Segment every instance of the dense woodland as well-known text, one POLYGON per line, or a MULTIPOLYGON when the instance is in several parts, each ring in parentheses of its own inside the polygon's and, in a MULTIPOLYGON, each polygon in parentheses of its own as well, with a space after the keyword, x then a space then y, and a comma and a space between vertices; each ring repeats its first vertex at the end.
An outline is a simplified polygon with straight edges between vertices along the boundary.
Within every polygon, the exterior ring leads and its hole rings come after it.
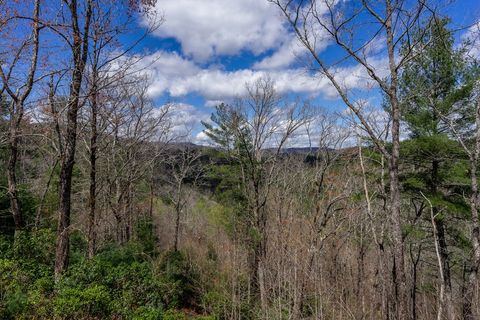
POLYGON ((480 199, 478 181, 480 149, 480 76, 473 38, 459 40, 450 18, 428 1, 359 1, 351 2, 270 0, 274 14, 281 14, 306 49, 308 68, 321 74, 319 81, 328 81, 349 112, 338 113, 303 98, 283 95, 276 88, 275 80, 267 76, 245 83, 245 94, 218 105, 203 130, 213 143, 205 147, 190 142, 189 133, 181 134, 172 128, 176 103, 157 106, 149 96, 148 65, 134 48, 154 30, 162 27, 162 17, 153 10, 156 1, 124 0, 0 1, 0 319, 450 319, 480 320, 480 199), (359 65, 368 83, 364 91, 382 96, 384 104, 371 106, 366 98, 338 79, 335 63, 326 60, 316 45, 320 37, 328 37, 340 56, 359 65), (381 43, 385 50, 382 72, 371 64, 369 43, 381 43), (137 22, 142 15, 150 24, 139 26, 137 22))

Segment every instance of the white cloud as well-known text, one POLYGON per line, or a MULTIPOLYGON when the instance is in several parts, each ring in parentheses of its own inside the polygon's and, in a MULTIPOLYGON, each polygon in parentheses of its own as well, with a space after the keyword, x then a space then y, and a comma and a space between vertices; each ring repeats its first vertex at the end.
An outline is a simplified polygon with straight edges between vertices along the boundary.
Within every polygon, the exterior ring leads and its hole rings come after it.
POLYGON ((192 131, 195 131, 200 125, 202 121, 206 121, 210 118, 210 114, 202 111, 191 105, 182 103, 178 103, 170 106, 169 118, 171 125, 171 134, 175 137, 190 135, 192 131))
POLYGON ((299 57, 303 55, 306 51, 306 47, 299 43, 298 39, 292 35, 290 39, 282 44, 276 52, 260 61, 256 62, 253 67, 255 69, 278 69, 287 67, 291 65, 299 57))
MULTIPOLYGON (((297 61, 305 60, 306 54, 308 57, 308 51, 304 44, 300 41, 294 32, 290 31, 285 34, 284 40, 273 54, 254 64, 254 69, 276 69, 287 68, 297 61)), ((319 53, 326 49, 331 42, 332 38, 331 36, 324 28, 314 21, 310 21, 313 17, 311 16, 308 22, 310 39, 314 48, 315 52, 319 53)), ((329 11, 324 2, 316 2, 317 7, 316 12, 322 16, 329 11)))
MULTIPOLYGON (((246 83, 254 81, 260 77, 269 76, 276 82, 277 90, 282 93, 306 93, 312 95, 322 95, 328 98, 338 98, 337 92, 324 76, 291 67, 298 57, 309 55, 285 23, 285 20, 275 6, 267 1, 251 0, 232 1, 228 0, 211 0, 207 1, 189 0, 166 0, 158 2, 157 8, 165 17, 166 21, 155 33, 161 37, 173 37, 182 44, 182 55, 170 52, 161 52, 148 58, 148 72, 153 80, 149 93, 153 98, 166 93, 173 97, 180 97, 192 93, 202 95, 207 101, 205 106, 213 106, 222 101, 244 93, 246 83), (274 53, 254 63, 251 69, 245 69, 226 71, 220 66, 201 67, 198 62, 204 62, 215 56, 240 54, 244 50, 257 54, 270 50, 274 53)), ((336 75, 344 87, 367 89, 372 86, 368 76, 360 66, 338 68, 336 75)), ((316 35, 316 51, 323 51, 328 45, 324 29, 312 30, 316 35)), ((321 14, 327 11, 326 7, 316 9, 321 14)), ((370 50, 376 51, 377 43, 372 43, 370 50)))
POLYGON ((205 104, 206 107, 215 107, 219 105, 223 102, 225 101, 219 100, 207 100, 205 104))
POLYGON ((149 94, 152 96, 160 96, 167 90, 172 96, 179 96, 187 93, 179 86, 172 87, 171 82, 173 80, 179 80, 183 78, 195 76, 200 70, 193 62, 182 58, 177 53, 160 51, 145 58, 141 63, 140 69, 147 73, 151 79, 152 83, 149 89, 149 94))
POLYGON ((470 43, 467 54, 469 56, 476 59, 480 58, 480 21, 478 21, 468 29, 464 35, 462 36, 463 40, 468 40, 470 43))
POLYGON ((192 57, 197 61, 205 61, 215 55, 235 55, 243 50, 247 50, 255 54, 259 54, 269 49, 276 48, 283 40, 287 33, 285 27, 284 21, 274 6, 267 1, 251 0, 234 1, 230 0, 211 0, 207 1, 191 0, 158 0, 157 9, 165 18, 164 24, 156 31, 156 35, 163 37, 173 37, 181 43, 183 53, 192 57))
MULTIPOLYGON (((351 127, 339 123, 337 116, 332 115, 328 115, 324 110, 318 115, 313 117, 305 124, 301 126, 285 141, 284 148, 306 148, 310 147, 314 148, 319 146, 339 149, 355 144, 350 140, 353 136, 353 131, 351 127)), ((280 118, 280 123, 275 122, 278 127, 274 129, 275 133, 265 141, 264 148, 273 148, 277 147, 280 140, 285 133, 286 120, 281 120, 283 114, 277 114, 280 118)), ((216 145, 208 136, 204 131, 199 131, 193 139, 193 142, 200 145, 211 146, 216 145)))
MULTIPOLYGON (((160 52, 154 55, 147 57, 143 63, 151 79, 149 94, 153 97, 157 97, 167 93, 173 97, 181 97, 191 93, 202 95, 207 101, 206 106, 214 106, 219 102, 245 93, 245 84, 250 83, 261 77, 268 76, 275 81, 277 90, 281 93, 304 93, 316 96, 321 95, 326 98, 335 99, 339 96, 327 78, 320 74, 310 73, 301 68, 297 69, 261 70, 244 69, 232 71, 227 71, 217 68, 211 68, 203 69, 191 61, 183 58, 175 53, 160 52)), ((357 65, 338 68, 333 71, 340 84, 348 89, 371 89, 374 85, 362 66, 357 65)), ((371 59, 370 64, 381 76, 387 72, 384 59, 371 59)))
POLYGON ((204 131, 200 131, 200 132, 196 134, 193 140, 194 143, 199 145, 210 146, 214 146, 215 144, 207 135, 204 131))

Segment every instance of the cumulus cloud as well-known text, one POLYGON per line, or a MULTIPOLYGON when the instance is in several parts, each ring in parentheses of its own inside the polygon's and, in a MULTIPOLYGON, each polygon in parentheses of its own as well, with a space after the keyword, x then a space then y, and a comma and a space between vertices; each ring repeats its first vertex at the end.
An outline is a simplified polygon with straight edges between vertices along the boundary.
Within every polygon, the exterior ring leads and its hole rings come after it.
MULTIPOLYGON (((267 75, 276 82, 277 90, 283 93, 305 93, 311 95, 321 95, 327 98, 338 98, 336 91, 323 75, 291 67, 297 58, 309 54, 293 33, 286 25, 277 8, 267 1, 249 0, 236 1, 222 0, 199 1, 195 0, 164 0, 157 3, 157 8, 165 17, 166 21, 155 33, 160 37, 172 37, 178 40, 182 47, 182 54, 161 51, 147 59, 149 73, 152 83, 149 92, 152 97, 157 97, 166 93, 173 97, 180 97, 193 93, 201 95, 207 100, 206 106, 214 106, 219 102, 245 93, 245 84, 267 75), (254 62, 251 68, 229 71, 225 71, 222 66, 211 66, 206 69, 202 63, 217 55, 236 55, 246 50, 257 54, 268 51, 273 53, 259 61, 254 62)), ((367 88, 372 85, 362 67, 351 66, 338 68, 335 72, 341 84, 348 88, 367 88)), ((328 45, 323 29, 312 30, 316 35, 316 50, 323 51, 328 45)), ((370 50, 376 51, 377 43, 372 43, 370 50)), ((321 14, 328 9, 322 7, 316 10, 321 14)))
MULTIPOLYGON (((283 148, 315 148, 320 146, 337 149, 353 145, 353 140, 354 133, 352 128, 344 123, 339 123, 337 116, 328 114, 322 110, 319 115, 313 116, 295 131, 289 137, 284 143, 283 148)), ((284 136, 288 120, 282 120, 285 115, 280 111, 278 115, 280 122, 274 122, 275 128, 269 128, 268 132, 275 132, 265 141, 264 148, 276 148, 281 140, 284 136)), ((193 141, 197 144, 208 146, 215 146, 215 144, 204 131, 200 131, 195 136, 193 141)))
POLYGON ((305 54, 306 50, 305 46, 302 45, 296 37, 293 35, 286 41, 271 55, 255 63, 253 66, 254 69, 279 69, 288 67, 297 60, 297 58, 305 54))
MULTIPOLYGON (((174 53, 166 52, 160 52, 154 55, 147 57, 143 63, 147 64, 146 71, 150 75, 151 83, 149 94, 153 97, 157 97, 167 93, 173 97, 181 97, 191 93, 201 94, 207 101, 206 106, 214 106, 219 102, 245 93, 245 84, 256 80, 261 77, 269 77, 275 81, 277 90, 281 93, 304 93, 314 95, 320 95, 324 97, 333 99, 338 98, 337 92, 332 86, 327 78, 318 73, 310 73, 301 68, 297 69, 262 70, 244 69, 228 71, 218 68, 209 68, 203 69, 193 62, 174 53)), ((354 65, 337 68, 333 71, 340 84, 346 88, 353 89, 369 89, 374 85, 362 66, 354 65)), ((382 76, 386 71, 384 59, 371 59, 370 64, 382 76)))
POLYGON ((210 114, 202 111, 192 105, 183 103, 176 103, 169 106, 170 135, 172 139, 185 140, 190 140, 192 132, 197 131, 201 125, 201 121, 208 121, 210 117, 210 114))
POLYGON ((214 107, 219 105, 223 102, 225 101, 219 100, 207 100, 205 104, 206 107, 214 107))
POLYGON ((206 133, 203 130, 196 134, 193 140, 194 143, 199 145, 210 146, 215 146, 215 143, 210 139, 206 133))
MULTIPOLYGON (((304 60, 308 50, 300 41, 294 32, 290 31, 285 34, 284 40, 273 54, 255 63, 253 67, 256 69, 278 69, 287 68, 293 64, 294 62, 304 60)), ((331 35, 321 26, 316 22, 308 21, 309 28, 309 32, 311 39, 316 39, 313 41, 315 52, 319 53, 326 49, 332 40, 331 35)), ((316 10, 317 14, 321 16, 328 12, 328 8, 324 2, 316 2, 317 9, 316 10)))
POLYGON ((252 0, 233 1, 229 0, 211 0, 207 1, 189 0, 164 0, 158 2, 157 9, 165 18, 164 24, 156 31, 156 35, 162 37, 172 37, 179 41, 185 54, 192 57, 197 61, 205 61, 216 55, 234 55, 244 50, 257 54, 276 47, 283 42, 286 33, 284 21, 280 16, 274 5, 266 1, 252 0))
POLYGON ((469 28, 463 36, 463 40, 468 41, 469 41, 469 46, 467 54, 471 57, 476 58, 480 58, 480 21, 478 21, 469 28))
POLYGON ((194 63, 181 57, 176 52, 168 52, 160 51, 143 59, 139 67, 140 71, 146 73, 150 78, 152 82, 148 92, 153 97, 159 96, 168 91, 172 96, 180 96, 186 94, 187 92, 179 86, 172 86, 171 81, 176 79, 178 80, 184 78, 195 76, 200 70, 194 63))

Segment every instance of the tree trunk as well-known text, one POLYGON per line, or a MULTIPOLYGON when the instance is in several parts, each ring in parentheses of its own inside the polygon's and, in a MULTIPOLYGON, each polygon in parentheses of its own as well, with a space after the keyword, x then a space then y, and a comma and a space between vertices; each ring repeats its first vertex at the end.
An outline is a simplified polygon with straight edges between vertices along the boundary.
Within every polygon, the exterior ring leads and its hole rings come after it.
POLYGON ((401 200, 399 176, 400 138, 400 107, 397 95, 398 83, 398 72, 395 60, 395 53, 393 27, 392 23, 393 19, 393 6, 390 0, 386 0, 386 16, 385 25, 387 36, 387 44, 390 75, 390 79, 389 96, 391 104, 391 109, 392 125, 391 129, 392 143, 392 149, 389 166, 390 184, 390 205, 393 227, 392 233, 395 264, 395 285, 397 298, 396 311, 398 320, 406 320, 411 318, 411 314, 408 310, 408 294, 405 270, 404 255, 404 241, 402 231, 401 200))
POLYGON ((412 287, 411 291, 412 303, 412 320, 417 320, 417 292, 418 284, 417 286, 418 278, 418 267, 420 260, 422 248, 420 244, 416 257, 414 257, 413 252, 411 247, 410 249, 410 253, 412 264, 412 287))
POLYGON ((12 119, 13 120, 10 125, 9 138, 9 146, 10 152, 7 165, 7 175, 8 187, 7 191, 10 202, 10 206, 15 225, 13 245, 14 249, 14 256, 21 256, 20 243, 22 233, 26 226, 25 221, 20 206, 20 202, 18 196, 17 180, 16 171, 18 155, 18 143, 17 126, 16 121, 12 119))
POLYGON ((260 302, 262 313, 264 318, 267 319, 267 298, 265 284, 265 269, 263 260, 262 257, 259 261, 257 270, 258 284, 259 291, 260 295, 260 302))
POLYGON ((265 269, 264 264, 265 256, 263 253, 262 244, 257 239, 257 243, 254 246, 251 257, 250 270, 251 274, 250 281, 250 285, 252 293, 254 297, 253 303, 258 303, 259 301, 262 313, 262 318, 264 318, 266 313, 267 305, 267 300, 265 286, 265 269))
POLYGON ((266 235, 266 213, 264 209, 260 204, 259 182, 257 182, 255 187, 254 214, 256 226, 255 226, 258 233, 258 239, 253 240, 256 242, 254 253, 254 269, 256 282, 254 286, 258 298, 260 298, 260 304, 263 317, 266 317, 267 307, 267 299, 265 285, 265 268, 264 264, 266 259, 266 246, 267 242, 266 235))
POLYGON ((96 85, 97 78, 96 73, 94 70, 92 82, 93 84, 92 90, 91 105, 91 126, 90 149, 90 175, 89 198, 88 232, 88 257, 91 258, 94 256, 96 249, 96 237, 95 222, 96 200, 96 170, 97 148, 97 83, 96 85))
MULTIPOLYGON (((480 206, 480 201, 478 191, 478 182, 476 173, 476 169, 479 150, 475 150, 476 156, 473 156, 470 162, 471 188, 472 188, 470 199, 471 215, 471 229, 472 227, 471 235, 472 253, 471 264, 468 276, 466 288, 463 299, 463 319, 468 320, 474 320, 479 319, 478 316, 474 310, 474 304, 478 283, 478 274, 480 266, 480 228, 478 218, 478 210, 480 206)), ((480 145, 480 119, 480 105, 477 114, 477 145, 480 145)))
MULTIPOLYGON (((18 156, 18 142, 17 121, 19 124, 22 111, 18 116, 12 115, 10 126, 9 135, 9 150, 10 152, 8 160, 7 168, 8 190, 8 194, 10 201, 11 210, 13 217, 15 225, 15 235, 17 235, 17 232, 25 228, 25 223, 24 218, 21 211, 18 196, 17 184, 16 169, 17 162, 18 156)), ((18 106, 14 106, 18 113, 19 108, 23 108, 23 106, 18 106)))
MULTIPOLYGON (((442 219, 437 217, 434 220, 435 227, 437 231, 437 235, 435 240, 438 243, 440 263, 443 271, 443 275, 441 280, 443 289, 443 308, 445 311, 445 317, 450 320, 455 319, 455 315, 454 310, 452 299, 451 282, 450 270, 448 254, 446 242, 445 237, 445 227, 442 219)), ((438 209, 434 207, 433 210, 435 217, 438 213, 438 209)))
POLYGON ((181 209, 177 206, 176 211, 175 229, 174 238, 174 251, 178 251, 179 234, 180 224, 181 209))
POLYGON ((402 231, 401 212, 401 202, 399 184, 399 169, 398 165, 399 153, 399 115, 398 104, 394 107, 392 102, 392 111, 393 115, 392 128, 392 155, 390 161, 390 199, 391 203, 390 206, 391 210, 393 245, 395 265, 395 282, 397 306, 397 319, 410 319, 411 315, 408 311, 408 294, 405 271, 404 256, 404 244, 402 231))
POLYGON ((68 131, 75 130, 75 133, 71 133, 67 135, 65 153, 62 163, 61 171, 60 175, 59 214, 57 230, 56 253, 55 258, 55 277, 57 281, 61 274, 66 268, 68 263, 69 247, 69 234, 71 203, 71 189, 72 173, 74 162, 75 142, 70 140, 71 138, 76 139, 76 122, 75 124, 69 124, 68 131))
MULTIPOLYGON (((447 319, 451 320, 455 319, 453 303, 452 299, 451 282, 449 258, 446 240, 445 227, 444 219, 442 217, 438 217, 439 211, 438 207, 433 206, 434 223, 436 230, 436 236, 435 240, 438 244, 440 262, 442 266, 443 273, 442 282, 444 300, 442 308, 446 311, 445 315, 447 319)), ((440 165, 438 160, 432 160, 431 183, 430 190, 432 195, 436 195, 438 190, 439 182, 439 167, 440 165)))
MULTIPOLYGON (((9 83, 11 68, 7 77, 0 62, 0 73, 3 84, 2 94, 5 89, 12 99, 11 106, 8 139, 8 148, 10 152, 7 165, 7 178, 8 188, 7 192, 10 200, 10 205, 15 225, 15 232, 14 243, 18 239, 19 233, 25 226, 25 221, 21 209, 18 196, 16 170, 18 155, 18 133, 24 113, 24 104, 31 92, 33 87, 35 75, 37 67, 39 47, 39 40, 40 26, 39 22, 40 8, 40 0, 34 0, 34 10, 32 28, 32 37, 30 40, 33 45, 26 83, 16 90, 10 89, 9 83), (20 94, 20 88, 24 91, 20 94)), ((15 61, 11 67, 14 68, 15 61)))
POLYGON ((56 248, 55 269, 55 276, 57 280, 68 264, 69 246, 69 233, 71 206, 71 196, 72 174, 73 170, 76 145, 77 127, 77 117, 79 101, 80 78, 76 78, 72 85, 72 90, 74 94, 68 108, 67 123, 67 131, 65 141, 65 147, 62 161, 60 177, 59 208, 58 212, 59 214, 58 220, 56 248))
POLYGON ((88 51, 90 21, 92 14, 92 0, 88 1, 87 8, 85 14, 85 20, 83 38, 79 28, 77 6, 77 0, 72 0, 69 5, 71 15, 73 34, 73 42, 72 51, 74 66, 70 88, 70 96, 67 107, 67 125, 65 143, 65 147, 61 166, 58 220, 55 262, 55 280, 58 281, 62 273, 66 268, 68 263, 69 249, 69 234, 71 207, 71 188, 76 146, 77 130, 77 117, 79 108, 80 92, 88 51))

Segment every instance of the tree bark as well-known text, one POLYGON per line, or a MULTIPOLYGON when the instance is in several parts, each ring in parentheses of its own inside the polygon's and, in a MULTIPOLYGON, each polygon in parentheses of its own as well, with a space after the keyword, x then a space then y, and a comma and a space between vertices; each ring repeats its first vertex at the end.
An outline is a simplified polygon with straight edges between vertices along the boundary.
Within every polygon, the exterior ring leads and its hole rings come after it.
MULTIPOLYGON (((7 178, 8 188, 7 192, 9 197, 11 210, 15 225, 15 239, 17 239, 18 232, 25 228, 25 220, 19 203, 16 170, 18 157, 19 141, 19 132, 24 113, 24 105, 26 100, 32 91, 38 60, 40 25, 39 21, 40 11, 40 0, 35 0, 34 7, 32 30, 32 42, 33 46, 30 60, 30 64, 23 92, 14 92, 15 90, 10 88, 9 82, 10 78, 10 74, 6 75, 0 62, 0 76, 2 80, 4 88, 12 100, 11 105, 8 138, 8 142, 9 156, 7 166, 7 178)), ((15 61, 11 67, 10 72, 14 67, 15 61)), ((18 56, 21 52, 17 52, 18 56)))
POLYGON ((174 243, 174 251, 178 251, 179 233, 180 226, 180 222, 181 210, 178 208, 176 208, 176 215, 175 224, 174 243))
MULTIPOLYGON (((22 115, 18 115, 12 119, 10 126, 9 135, 9 152, 10 150, 7 167, 8 190, 8 194, 10 201, 11 210, 13 217, 15 225, 15 232, 17 236, 17 231, 24 229, 25 223, 20 207, 18 196, 17 186, 16 167, 18 156, 18 142, 17 121, 15 118, 18 118, 19 123, 22 115)), ((22 108, 23 111, 23 106, 16 106, 15 109, 22 108)))
POLYGON ((478 286, 478 275, 480 267, 480 227, 478 215, 480 204, 480 200, 478 187, 477 168, 480 151, 480 98, 477 99, 476 116, 476 127, 475 148, 470 156, 470 166, 471 192, 470 200, 471 216, 471 243, 472 247, 471 260, 471 264, 468 276, 466 288, 463 299, 463 319, 468 320, 474 320, 479 319, 480 315, 476 314, 474 310, 474 304, 476 293, 478 286))
POLYGON ((397 299, 397 319, 410 319, 411 315, 408 311, 408 293, 405 270, 404 255, 404 241, 402 231, 401 202, 399 175, 400 137, 400 107, 397 94, 398 86, 398 72, 395 60, 395 54, 394 37, 392 24, 393 16, 393 6, 390 0, 386 0, 386 16, 385 25, 387 36, 387 46, 390 74, 390 87, 388 92, 391 104, 391 111, 392 125, 391 129, 392 143, 392 149, 389 166, 390 182, 390 191, 391 211, 393 226, 393 241, 395 265, 395 284, 397 299))
POLYGON ((96 249, 96 236, 95 223, 96 201, 96 170, 97 148, 97 77, 98 79, 96 70, 93 70, 91 104, 91 114, 90 125, 91 129, 90 144, 90 167, 89 204, 88 227, 88 257, 91 258, 94 256, 96 249))
POLYGON ((398 102, 394 97, 391 102, 392 108, 392 152, 389 165, 390 185, 390 207, 391 211, 393 244, 395 264, 395 281, 397 304, 397 319, 410 319, 411 314, 408 311, 408 293, 406 281, 404 257, 404 241, 402 232, 401 201, 399 183, 399 160, 400 142, 399 138, 400 116, 400 112, 398 102))
POLYGON ((59 205, 54 274, 57 282, 61 275, 66 268, 68 263, 69 253, 69 234, 71 207, 71 195, 72 175, 75 158, 77 131, 77 117, 80 104, 80 93, 88 51, 90 21, 92 14, 92 0, 88 0, 86 9, 83 36, 79 26, 77 0, 72 0, 69 5, 72 23, 73 40, 72 51, 74 67, 70 87, 69 101, 67 107, 67 123, 64 152, 62 159, 60 178, 59 205))
MULTIPOLYGON (((446 310, 445 315, 447 319, 451 320, 455 319, 454 309, 452 299, 451 281, 448 248, 447 248, 444 219, 438 216, 439 214, 439 208, 435 206, 432 207, 434 218, 434 226, 436 230, 436 235, 435 240, 437 243, 439 250, 439 257, 442 268, 443 294, 442 309, 446 310)), ((431 183, 430 190, 433 196, 437 194, 439 182, 439 168, 440 164, 438 160, 432 160, 431 183)))

